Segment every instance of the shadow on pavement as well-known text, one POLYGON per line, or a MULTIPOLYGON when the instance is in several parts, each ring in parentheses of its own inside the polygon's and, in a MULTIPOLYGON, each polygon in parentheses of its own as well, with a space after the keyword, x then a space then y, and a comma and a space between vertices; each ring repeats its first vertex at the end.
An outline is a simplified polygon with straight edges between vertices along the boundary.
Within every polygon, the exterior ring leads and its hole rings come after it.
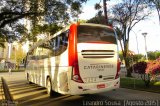
POLYGON ((63 95, 57 94, 52 97, 49 97, 46 92, 46 89, 35 84, 27 84, 27 82, 23 80, 19 81, 8 81, 8 84, 10 88, 11 94, 12 94, 14 99, 18 106, 76 106, 86 106, 86 102, 89 101, 104 101, 109 100, 111 99, 103 95, 97 95, 99 94, 93 95, 85 95, 81 96, 63 95))

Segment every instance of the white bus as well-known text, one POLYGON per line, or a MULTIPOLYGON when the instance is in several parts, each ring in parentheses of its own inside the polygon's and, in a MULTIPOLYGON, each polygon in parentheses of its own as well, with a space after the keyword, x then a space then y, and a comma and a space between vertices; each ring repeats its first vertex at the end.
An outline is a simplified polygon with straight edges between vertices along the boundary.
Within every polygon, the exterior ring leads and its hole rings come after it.
POLYGON ((39 42, 30 49, 27 56, 27 64, 26 71, 27 81, 34 83, 47 88, 47 93, 52 96, 56 92, 63 94, 79 95, 84 94, 90 94, 103 92, 108 91, 119 88, 120 82, 119 74, 120 70, 120 64, 119 60, 118 53, 117 39, 115 31, 111 27, 103 25, 95 24, 90 24, 84 23, 86 24, 72 24, 68 27, 62 30, 55 34, 51 37, 46 39, 39 42))

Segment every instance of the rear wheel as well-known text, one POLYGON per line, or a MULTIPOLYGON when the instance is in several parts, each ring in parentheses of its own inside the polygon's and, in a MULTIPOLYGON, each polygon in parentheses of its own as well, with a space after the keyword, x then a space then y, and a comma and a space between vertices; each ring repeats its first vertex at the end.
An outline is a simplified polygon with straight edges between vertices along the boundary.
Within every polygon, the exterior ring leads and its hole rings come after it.
POLYGON ((50 78, 47 78, 47 83, 46 87, 47 89, 47 93, 49 96, 53 96, 54 91, 52 90, 52 86, 50 78))
POLYGON ((27 82, 28 84, 32 84, 31 80, 30 82, 30 77, 28 73, 27 74, 27 82))

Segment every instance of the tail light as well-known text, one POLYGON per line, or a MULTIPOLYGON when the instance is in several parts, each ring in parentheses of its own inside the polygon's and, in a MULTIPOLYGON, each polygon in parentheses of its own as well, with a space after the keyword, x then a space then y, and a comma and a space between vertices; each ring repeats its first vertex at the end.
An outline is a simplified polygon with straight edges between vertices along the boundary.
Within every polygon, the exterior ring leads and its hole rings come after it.
POLYGON ((119 78, 120 72, 120 68, 121 62, 119 58, 117 61, 117 72, 115 78, 115 79, 119 78))
POLYGON ((75 82, 83 83, 83 82, 80 76, 79 72, 79 68, 78 63, 75 63, 73 69, 72 80, 77 81, 75 82))
POLYGON ((73 67, 72 74, 72 80, 74 80, 76 82, 83 83, 83 81, 80 76, 78 63, 78 59, 77 46, 77 26, 78 25, 74 24, 70 26, 70 30, 69 41, 69 49, 68 53, 69 57, 69 66, 72 66, 73 67))

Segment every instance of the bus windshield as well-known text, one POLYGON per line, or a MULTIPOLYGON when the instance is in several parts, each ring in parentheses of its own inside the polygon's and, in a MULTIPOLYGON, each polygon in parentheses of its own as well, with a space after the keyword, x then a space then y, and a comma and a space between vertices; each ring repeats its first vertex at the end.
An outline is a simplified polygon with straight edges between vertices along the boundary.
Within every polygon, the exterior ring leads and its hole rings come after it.
POLYGON ((118 43, 116 41, 116 39, 115 34, 113 30, 106 27, 98 26, 81 25, 80 25, 77 29, 78 29, 78 43, 93 42, 100 42, 98 41, 108 42, 114 44, 118 43))

